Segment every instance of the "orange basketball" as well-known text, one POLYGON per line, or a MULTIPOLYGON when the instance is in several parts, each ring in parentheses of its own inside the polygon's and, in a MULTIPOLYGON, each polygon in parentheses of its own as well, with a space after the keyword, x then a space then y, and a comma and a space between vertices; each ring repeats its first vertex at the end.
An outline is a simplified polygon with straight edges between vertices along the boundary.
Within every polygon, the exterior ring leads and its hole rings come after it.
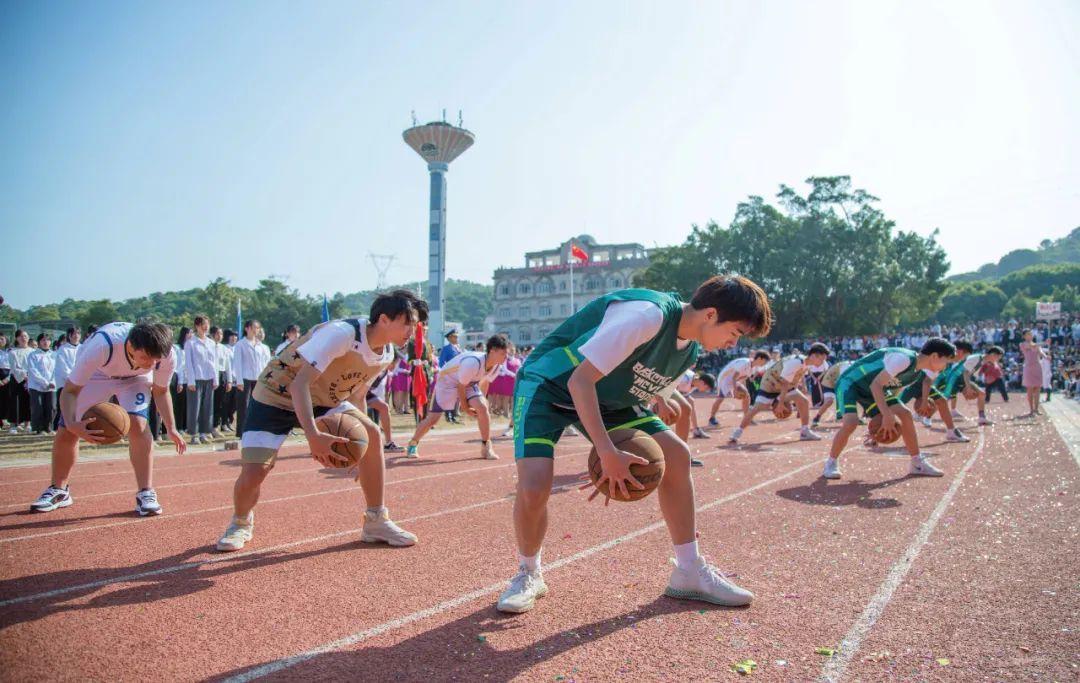
POLYGON ((969 385, 965 385, 962 391, 963 395, 967 400, 972 401, 977 399, 979 394, 978 390, 975 386, 969 385))
POLYGON ((319 430, 325 433, 350 439, 348 443, 336 443, 331 447, 334 453, 347 459, 346 463, 339 465, 339 467, 346 468, 354 467, 360 460, 366 451, 368 444, 368 438, 367 431, 362 421, 353 414, 345 413, 335 413, 317 418, 316 423, 319 430))
POLYGON ((915 411, 920 417, 932 417, 936 409, 933 400, 927 400, 925 401, 921 398, 917 398, 914 405, 915 411))
POLYGON ((772 411, 777 420, 783 420, 789 418, 793 412, 791 404, 788 402, 783 402, 777 401, 773 404, 772 411))
POLYGON ((877 442, 881 444, 889 444, 894 442, 900 438, 901 434, 899 423, 897 423, 892 431, 884 431, 882 427, 883 419, 881 414, 876 414, 870 421, 868 428, 871 437, 877 442))
MULTIPOLYGON (((662 449, 654 439, 639 430, 626 429, 613 431, 610 435, 614 444, 618 449, 646 459, 650 464, 630 464, 630 472, 644 488, 639 490, 627 485, 628 497, 623 497, 617 486, 609 490, 609 482, 605 481, 602 485, 597 486, 601 493, 612 500, 625 502, 639 500, 647 496, 658 487, 663 477, 665 465, 662 449)), ((588 462, 589 473, 592 483, 596 486, 602 474, 602 470, 599 457, 594 446, 590 451, 588 462)))
POLYGON ((82 420, 91 420, 87 425, 87 430, 99 430, 104 433, 98 435, 104 439, 101 443, 108 444, 116 443, 127 434, 130 428, 130 418, 127 412, 119 405, 108 402, 102 402, 92 406, 82 415, 82 420))

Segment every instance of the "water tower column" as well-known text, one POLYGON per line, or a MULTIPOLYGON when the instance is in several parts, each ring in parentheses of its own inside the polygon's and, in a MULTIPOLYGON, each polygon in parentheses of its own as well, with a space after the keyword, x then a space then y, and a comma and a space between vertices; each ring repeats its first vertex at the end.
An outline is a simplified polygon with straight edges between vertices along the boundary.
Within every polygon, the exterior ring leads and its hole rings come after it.
MULTIPOLYGON (((430 179, 429 261, 429 270, 427 299, 429 306, 429 329, 435 334, 441 334, 443 327, 445 306, 446 240, 446 174, 448 163, 429 163, 430 179)), ((435 337, 431 342, 436 345, 442 341, 435 337)))

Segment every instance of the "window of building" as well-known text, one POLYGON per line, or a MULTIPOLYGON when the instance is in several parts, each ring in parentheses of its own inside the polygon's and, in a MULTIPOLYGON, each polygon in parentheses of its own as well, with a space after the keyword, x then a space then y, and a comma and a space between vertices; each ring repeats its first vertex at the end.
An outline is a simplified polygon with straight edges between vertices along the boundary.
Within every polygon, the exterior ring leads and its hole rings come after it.
POLYGON ((520 328, 518 336, 520 342, 531 342, 531 331, 527 328, 520 328))
POLYGON ((531 286, 528 282, 523 282, 518 284, 518 294, 529 294, 531 291, 531 286))
POLYGON ((511 317, 511 307, 501 307, 498 312, 499 319, 507 320, 511 317))
POLYGON ((543 339, 547 337, 549 333, 549 329, 541 327, 543 328, 539 328, 538 333, 538 339, 543 339))
POLYGON ((606 250, 600 251, 593 251, 592 257, 592 261, 602 262, 610 260, 610 252, 606 250))
POLYGON ((559 286, 559 290, 562 291, 566 291, 567 289, 567 282, 565 281, 560 281, 559 286))
POLYGON ((538 306, 538 315, 541 317, 550 317, 552 309, 550 304, 545 303, 538 306))
POLYGON ((622 287, 622 279, 619 277, 613 277, 609 279, 609 288, 617 289, 622 287))
POLYGON ((569 313, 569 308, 568 304, 565 304, 565 303, 560 305, 560 314, 563 316, 567 316, 569 313))
POLYGON ((547 294, 551 294, 553 291, 553 283, 549 281, 543 281, 538 283, 536 289, 538 294, 542 295, 547 294))
POLYGON ((518 311, 520 319, 528 319, 531 315, 531 307, 527 305, 523 305, 519 307, 518 311))
POLYGON ((600 289, 603 287, 603 283, 601 279, 595 276, 591 276, 586 279, 585 285, 585 289, 590 291, 600 289))

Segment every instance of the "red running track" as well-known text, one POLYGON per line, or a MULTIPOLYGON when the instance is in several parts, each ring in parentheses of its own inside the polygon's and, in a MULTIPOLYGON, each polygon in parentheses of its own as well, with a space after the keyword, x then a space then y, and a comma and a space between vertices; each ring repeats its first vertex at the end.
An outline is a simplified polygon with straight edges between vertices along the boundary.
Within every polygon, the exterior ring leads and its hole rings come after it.
POLYGON ((906 478, 906 456, 895 449, 848 448, 841 482, 818 478, 828 442, 798 442, 795 422, 764 421, 750 430, 739 448, 718 447, 737 417, 728 411, 710 441, 691 441, 707 466, 694 469, 702 549, 712 560, 759 596, 749 609, 729 609, 663 598, 671 549, 654 496, 635 504, 590 505, 576 487, 588 448, 583 438, 566 439, 558 451, 544 574, 552 592, 529 615, 500 616, 492 604, 515 567, 510 511, 515 478, 509 443, 500 444, 501 462, 480 461, 470 434, 443 435, 428 443, 421 461, 389 460, 386 501, 399 523, 421 536, 418 546, 402 550, 357 542, 362 496, 357 485, 291 447, 267 482, 257 512, 256 538, 242 554, 222 555, 210 548, 228 521, 237 454, 211 453, 159 460, 155 481, 166 513, 140 520, 132 512, 133 481, 124 461, 84 463, 73 474, 74 506, 43 516, 24 511, 49 478, 47 466, 0 470, 0 668, 8 681, 41 678, 109 680, 577 680, 722 680, 739 678, 729 667, 744 658, 758 662, 754 677, 769 680, 1077 680, 1077 498, 1080 410, 1055 410, 1055 419, 1017 420, 1018 402, 992 406, 993 428, 968 428, 972 444, 944 444, 940 428, 919 431, 945 478, 906 478), (825 646, 840 649, 831 659, 814 651, 825 646))

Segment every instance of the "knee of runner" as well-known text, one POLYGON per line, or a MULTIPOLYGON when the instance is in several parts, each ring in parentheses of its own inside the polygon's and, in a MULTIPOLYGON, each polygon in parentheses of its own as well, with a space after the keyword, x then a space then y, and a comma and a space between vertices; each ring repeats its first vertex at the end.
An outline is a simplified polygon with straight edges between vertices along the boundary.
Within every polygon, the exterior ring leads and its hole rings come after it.
POLYGON ((518 481, 518 500, 527 507, 532 508, 543 507, 550 495, 550 487, 543 485, 539 482, 518 481))

